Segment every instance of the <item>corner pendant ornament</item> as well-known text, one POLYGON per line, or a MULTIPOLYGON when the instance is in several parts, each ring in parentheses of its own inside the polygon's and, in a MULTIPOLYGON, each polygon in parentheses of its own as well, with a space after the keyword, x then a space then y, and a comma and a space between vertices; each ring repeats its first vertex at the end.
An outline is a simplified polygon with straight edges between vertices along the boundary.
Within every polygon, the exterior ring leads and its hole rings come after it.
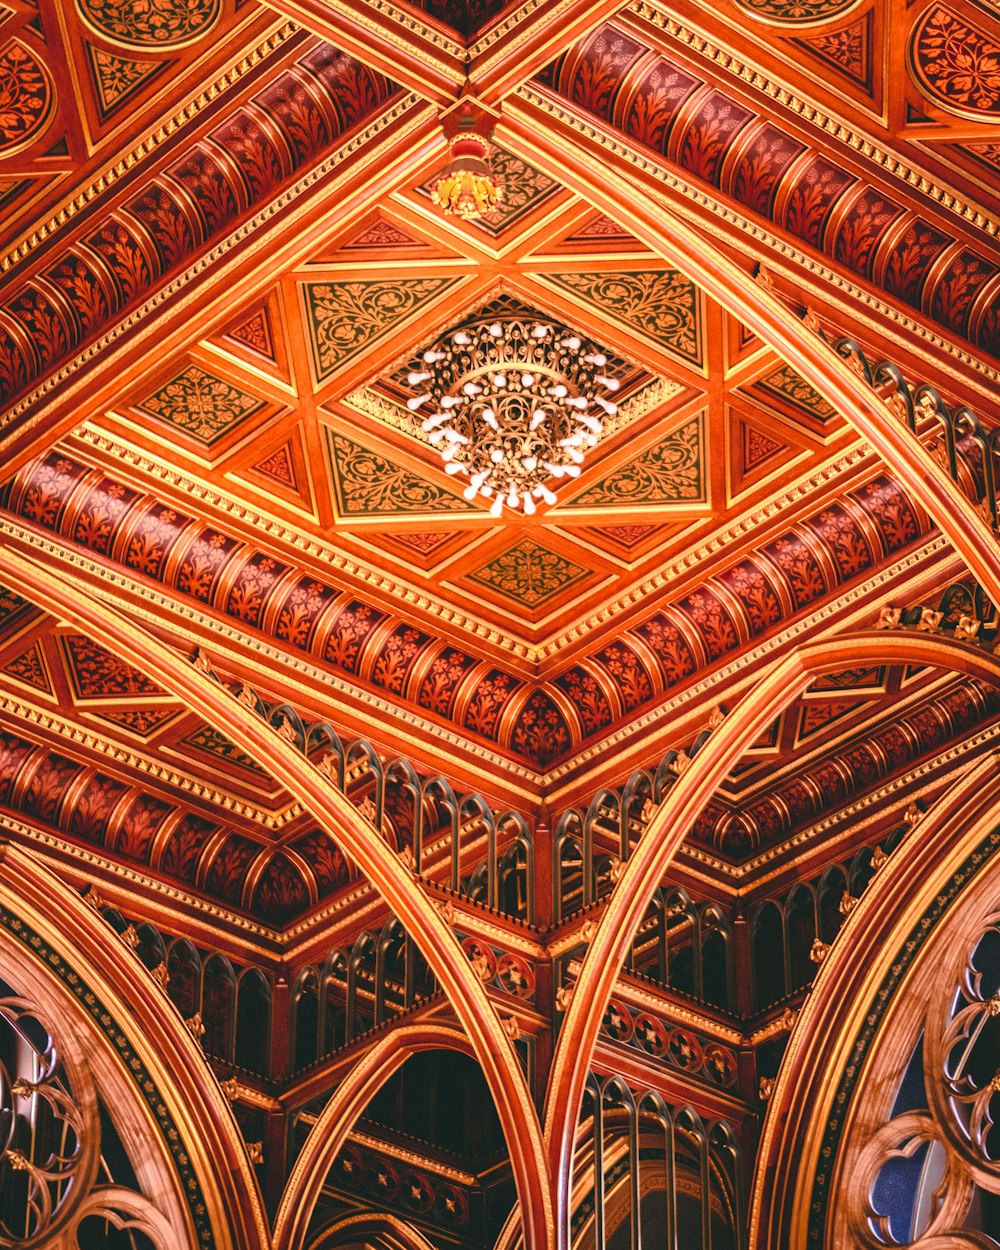
POLYGON ((445 117, 442 122, 451 149, 451 159, 432 187, 431 199, 445 214, 467 220, 474 220, 495 209, 503 200, 503 187, 493 173, 489 159, 490 141, 496 119, 467 100, 457 109, 445 117))

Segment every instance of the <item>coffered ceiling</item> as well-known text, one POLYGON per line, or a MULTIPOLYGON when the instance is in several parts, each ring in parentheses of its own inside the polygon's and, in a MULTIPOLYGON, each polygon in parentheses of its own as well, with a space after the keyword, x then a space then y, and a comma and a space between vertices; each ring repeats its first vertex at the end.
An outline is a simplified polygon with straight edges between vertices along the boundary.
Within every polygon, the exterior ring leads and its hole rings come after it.
MULTIPOLYGON (((456 784, 533 816, 578 801, 692 740, 714 709, 744 696, 767 661, 795 641, 875 623, 884 602, 931 603, 965 571, 904 479, 803 376, 801 356, 767 346, 740 316, 648 245, 614 179, 626 174, 701 239, 707 264, 735 261, 804 317, 802 336, 850 337, 989 421, 1000 350, 1000 260, 996 244, 1000 155, 1000 24, 987 6, 859 0, 658 5, 556 0, 518 5, 290 0, 272 3, 8 0, 0 19, 0 191, 4 215, 0 325, 0 501, 4 536, 191 655, 200 645, 221 674, 456 784), (408 363, 443 336, 479 314, 554 319, 602 345, 622 382, 619 407, 575 480, 553 481, 557 501, 527 518, 464 499, 406 402, 408 363), (494 113, 504 204, 477 222, 446 218, 429 198, 447 153, 439 118, 466 91, 494 113)), ((0 689, 5 705, 0 804, 44 835, 69 840, 279 926, 354 879, 279 785, 214 729, 93 641, 6 593, 0 607, 0 689)), ((736 863, 886 785, 929 786, 955 744, 992 732, 996 697, 971 681, 897 669, 844 673, 812 688, 751 751, 692 832, 693 842, 736 863)))

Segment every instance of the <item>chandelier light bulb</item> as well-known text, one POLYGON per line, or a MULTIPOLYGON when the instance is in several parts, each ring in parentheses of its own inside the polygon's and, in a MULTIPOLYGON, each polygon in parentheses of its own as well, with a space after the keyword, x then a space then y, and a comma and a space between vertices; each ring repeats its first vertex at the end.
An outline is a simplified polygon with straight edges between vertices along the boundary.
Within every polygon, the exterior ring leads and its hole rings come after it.
POLYGON ((472 319, 421 355, 422 364, 405 374, 408 384, 421 391, 406 402, 413 413, 429 402, 434 404, 420 426, 449 475, 467 478, 462 495, 470 502, 481 496, 491 501, 489 514, 498 518, 505 507, 531 517, 542 503, 551 507, 558 500, 548 481, 578 478, 588 449, 596 445, 603 429, 601 418, 617 409, 597 391, 612 393, 620 387, 617 379, 599 371, 609 363, 606 355, 575 332, 561 326, 511 317, 503 320, 491 318, 472 319))

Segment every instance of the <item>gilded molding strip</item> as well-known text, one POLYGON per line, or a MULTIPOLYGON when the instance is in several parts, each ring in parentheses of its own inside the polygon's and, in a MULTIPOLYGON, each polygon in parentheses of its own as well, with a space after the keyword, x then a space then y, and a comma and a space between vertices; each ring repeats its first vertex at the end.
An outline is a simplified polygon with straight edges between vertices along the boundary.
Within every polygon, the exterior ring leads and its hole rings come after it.
MULTIPOLYGON (((805 270, 872 311, 881 320, 872 325, 883 334, 888 321, 924 342, 935 355, 927 354, 928 363, 941 369, 940 355, 950 357, 994 387, 1000 385, 1000 370, 980 360, 922 323, 899 311, 774 234, 680 177, 665 164, 641 153, 532 88, 522 87, 515 93, 515 97, 554 117, 589 141, 611 152, 652 178, 662 181, 675 192, 766 247, 772 255, 771 266, 775 255, 785 258, 798 270, 805 270)), ((661 196, 664 207, 676 213, 677 207, 661 196)), ((983 394, 992 400, 996 391, 984 390, 983 394)), ((845 310, 857 317, 857 307, 845 310)), ((655 197, 655 189, 648 189, 650 196, 655 197)), ((698 219, 688 217, 697 227, 698 219)))
MULTIPOLYGON (((104 858, 90 849, 70 843, 58 836, 27 824, 3 812, 0 816, 0 830, 7 829, 36 845, 59 853, 50 855, 43 850, 38 852, 48 865, 53 866, 58 873, 61 869, 59 855, 68 856, 88 868, 96 868, 108 875, 180 904, 185 910, 211 917, 258 938, 265 940, 279 947, 284 939, 282 931, 270 928, 120 863, 104 858)), ((81 868, 89 878, 91 873, 81 868)))
MULTIPOLYGON (((751 875, 783 854, 827 833, 841 823, 861 814, 873 807, 879 807, 877 814, 880 818, 933 790, 941 783, 936 778, 915 793, 909 793, 894 802, 879 806, 917 780, 941 769, 1000 737, 1000 724, 996 724, 951 747, 859 799, 841 808, 782 843, 771 848, 755 858, 738 865, 729 864, 715 857, 709 852, 689 842, 682 844, 679 857, 709 867, 723 875, 737 880, 751 875)), ((754 880, 755 891, 767 878, 754 880)), ((780 871, 784 871, 790 866, 784 863, 780 871)), ((748 890, 740 889, 736 894, 744 894, 748 890)), ((976 761, 969 760, 965 768, 976 761)), ((857 832, 857 825, 850 832, 857 832)))
POLYGON ((413 1151, 370 1136, 359 1130, 351 1130, 347 1140, 358 1143, 378 1153, 440 1176, 459 1184, 471 1186, 478 1180, 475 1175, 462 1171, 413 1151))
POLYGON ((185 793, 207 802, 229 813, 251 821, 277 833, 303 813, 303 807, 294 801, 279 812, 267 811, 235 796, 216 789, 188 774, 178 772, 155 760, 88 731, 77 723, 55 715, 51 712, 15 698, 8 691, 0 692, 4 712, 27 724, 48 732, 59 738, 85 748, 185 793))
POLYGON ((735 52, 715 42, 703 33, 686 26, 654 0, 634 0, 629 6, 630 11, 717 66, 879 167, 897 179, 992 238, 1000 236, 1000 220, 965 201, 953 190, 936 182, 927 172, 900 159, 880 146, 877 140, 856 130, 846 121, 825 111, 819 104, 798 95, 783 85, 772 80, 765 72, 741 59, 735 52))
POLYGON ((689 713, 698 700, 726 687, 730 699, 738 689, 754 684, 756 677, 747 671, 758 662, 790 646, 796 639, 820 626, 832 616, 853 605, 857 605, 859 613, 871 615, 871 598, 877 598, 881 587, 941 552, 950 550, 950 542, 939 534, 869 579, 850 590, 841 590, 839 598, 803 618, 756 647, 743 653, 734 661, 676 695, 554 768, 545 775, 545 783, 551 784, 572 773, 582 765, 606 755, 610 747, 627 741, 643 729, 660 724, 673 713, 683 709, 689 713))
POLYGON ((617 982, 614 997, 645 1007, 673 1023, 681 1023, 709 1034, 716 1039, 735 1046, 746 1044, 746 1036, 742 1031, 721 1023, 671 999, 661 997, 651 990, 634 982, 622 979, 617 982))
MULTIPOLYGON (((120 340, 142 325, 157 309, 173 300, 177 294, 263 228, 280 212, 300 200, 309 190, 382 132, 388 129, 394 132, 382 142, 387 149, 394 150, 403 144, 408 133, 418 125, 427 106, 411 91, 371 124, 282 192, 185 270, 177 275, 121 320, 48 377, 37 387, 0 416, 0 431, 44 401, 45 397, 93 360, 101 357, 120 340), (416 106, 420 107, 408 123, 395 126, 416 106)), ((381 151, 369 152, 370 164, 377 165, 381 151)))
POLYGON ((94 176, 89 185, 63 204, 53 216, 17 242, 0 259, 0 273, 6 273, 70 221, 82 210, 107 191, 126 173, 133 173, 138 164, 155 152, 166 140, 174 138, 209 105, 214 103, 246 74, 255 68, 303 28, 293 21, 283 21, 254 48, 224 70, 215 80, 185 103, 153 132, 113 164, 94 176))
MULTIPOLYGON (((276 667, 302 675, 304 687, 313 693, 319 688, 342 694, 372 709, 380 723, 401 724, 414 728, 425 738, 437 741, 452 749, 468 749, 468 740, 370 692, 355 686, 332 673, 322 671, 298 656, 243 633, 225 622, 217 621, 213 623, 213 641, 223 647, 227 641, 260 658, 258 671, 265 683, 274 677, 276 667)), ((62 562, 131 597, 136 596, 201 628, 184 631, 175 623, 172 628, 175 641, 204 647, 204 613, 198 607, 181 602, 133 580, 119 570, 105 566, 81 553, 21 527, 6 516, 0 516, 0 534, 8 534, 55 562, 62 562)), ((542 785, 545 776, 476 743, 475 755, 535 791, 542 785)), ((138 620, 162 625, 162 617, 130 601, 129 614, 138 620)))
MULTIPOLYGON (((521 45, 537 33, 534 25, 525 27, 519 34, 519 29, 543 4, 545 0, 525 0, 525 2, 488 30, 468 48, 467 56, 470 61, 484 56, 482 64, 477 66, 476 80, 498 62, 512 57, 521 45), (497 51, 490 58, 484 55, 497 44, 497 51)), ((555 29, 566 10, 575 6, 578 0, 562 0, 546 16, 546 25, 555 29)), ((609 20, 614 13, 602 14, 602 20, 609 20)), ((557 50, 552 53, 553 58, 559 54, 557 50)))
MULTIPOLYGON (((385 19, 441 50, 447 57, 465 64, 469 59, 469 52, 464 45, 433 29, 412 15, 401 10, 387 0, 365 0, 365 8, 377 13, 385 19)), ((352 22, 363 26, 381 39, 386 40, 409 53, 413 52, 412 44, 399 38, 395 38, 381 26, 365 18, 356 8, 346 5, 340 0, 334 0, 330 7, 352 22)), ((455 82, 463 82, 465 77, 444 59, 436 63, 455 82)))
POLYGON ((539 645, 525 644, 479 619, 427 596, 423 591, 388 576, 383 570, 360 563, 322 540, 310 538, 272 518, 261 515, 234 496, 224 494, 135 449, 124 438, 87 424, 75 433, 76 439, 197 499, 310 556, 322 560, 328 568, 359 579, 362 583, 457 627, 529 663, 538 664, 556 656, 597 627, 616 617, 620 612, 660 590, 784 510, 814 495, 816 491, 863 462, 870 452, 862 445, 828 463, 758 508, 735 519, 676 561, 666 566, 555 637, 539 645))

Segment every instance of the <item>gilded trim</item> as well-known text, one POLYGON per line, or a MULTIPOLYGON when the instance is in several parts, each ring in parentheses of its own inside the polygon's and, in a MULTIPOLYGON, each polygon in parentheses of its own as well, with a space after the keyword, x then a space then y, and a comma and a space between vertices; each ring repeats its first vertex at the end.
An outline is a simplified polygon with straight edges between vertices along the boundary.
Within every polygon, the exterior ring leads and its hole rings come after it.
MULTIPOLYGON (((845 120, 824 110, 818 103, 797 94, 781 83, 773 80, 760 68, 743 60, 733 51, 679 21, 655 0, 632 0, 629 11, 712 63, 883 170, 918 193, 927 197, 968 224, 995 239, 1000 233, 1000 219, 984 212, 981 206, 968 203, 953 190, 934 181, 931 175, 885 149, 871 136, 856 130, 845 120)), ((837 18, 845 17, 849 10, 844 10, 837 18)))
POLYGON ((0 273, 6 273, 46 242, 81 211, 103 195, 126 174, 132 174, 138 165, 155 152, 166 140, 172 140, 208 106, 216 104, 220 96, 232 88, 248 73, 255 69, 303 28, 293 21, 282 21, 257 46, 234 62, 213 81, 191 98, 136 146, 94 176, 86 187, 76 192, 45 222, 35 227, 30 234, 21 238, 0 258, 0 273))
MULTIPOLYGON (((862 288, 725 204, 720 203, 716 197, 684 180, 663 162, 642 154, 596 125, 581 118, 555 100, 529 87, 522 87, 512 96, 550 115, 591 142, 632 165, 646 175, 663 183, 678 195, 710 213, 768 250, 771 267, 776 269, 775 256, 786 259, 794 268, 794 276, 801 286, 803 271, 849 297, 856 304, 870 309, 878 320, 866 323, 880 334, 886 334, 887 323, 898 327, 929 345, 924 357, 938 373, 946 362, 941 358, 949 357, 994 389, 983 389, 983 395, 991 400, 1000 381, 1000 371, 862 288)), ((844 310, 858 319, 858 307, 848 307, 844 310)), ((664 205, 678 212, 664 197, 659 197, 664 205)), ((823 290, 823 298, 830 299, 829 291, 823 290)), ((655 191, 647 188, 650 195, 655 196, 655 191)))

